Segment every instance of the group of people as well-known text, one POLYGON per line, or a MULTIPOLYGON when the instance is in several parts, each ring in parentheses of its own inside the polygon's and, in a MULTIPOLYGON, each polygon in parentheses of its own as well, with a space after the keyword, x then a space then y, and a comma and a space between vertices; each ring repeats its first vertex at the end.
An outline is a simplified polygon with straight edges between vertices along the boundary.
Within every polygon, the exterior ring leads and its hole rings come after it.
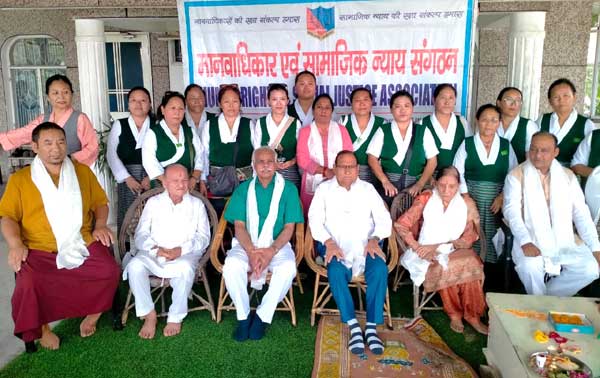
MULTIPOLYGON (((364 87, 351 92, 352 113, 336 121, 332 97, 316 93, 316 76, 307 70, 296 75, 294 89, 297 100, 290 104, 286 85, 270 84, 267 94, 271 112, 255 122, 242 115, 240 91, 235 85, 223 85, 218 93, 219 115, 206 112, 204 89, 193 83, 183 93, 166 92, 154 117, 149 92, 143 87, 132 88, 128 95, 130 117, 115 121, 108 139, 107 159, 118 185, 118 229, 122 226, 125 212, 139 193, 160 185, 166 190, 146 203, 136 231, 133 256, 123 268, 122 278, 127 279, 135 298, 136 315, 145 320, 138 336, 149 339, 156 334, 157 318, 150 292, 149 275, 170 279, 173 290, 164 336, 179 334, 198 262, 211 240, 207 213, 201 201, 190 194, 193 189, 208 197, 233 227, 235 234, 223 268, 223 280, 236 308, 238 324, 233 337, 239 341, 262 338, 277 306, 288 291, 296 274, 295 254, 290 243, 296 224, 307 221, 327 269, 332 294, 350 333, 348 348, 354 353, 383 353, 384 345, 375 327, 383 322, 383 308, 387 287, 387 271, 384 241, 394 229, 407 244, 400 261, 414 283, 440 295, 454 331, 463 333, 465 320, 479 332, 488 333, 480 318, 485 310, 484 291, 500 291, 503 285, 498 255, 502 252, 494 238, 504 217, 514 236, 512 255, 516 270, 528 294, 570 296, 599 277, 600 244, 593 219, 575 173, 590 183, 600 162, 600 130, 575 110, 575 87, 568 79, 559 79, 549 87, 548 98, 554 112, 541 116, 537 123, 520 116, 522 92, 510 86, 500 92, 495 105, 485 104, 477 110, 474 131, 463 117, 454 113, 457 91, 451 84, 439 84, 434 91, 435 110, 419 124, 413 121, 414 101, 410 93, 401 89, 390 98, 391 121, 372 114, 372 93, 364 87), (364 332, 357 320, 347 282, 360 274, 365 276, 367 317, 364 332), (393 220, 387 207, 400 192, 413 196, 413 205, 393 220), (269 287, 255 313, 250 311, 247 285, 261 289, 269 272, 269 287)), ((66 76, 56 75, 48 79, 45 90, 53 110, 20 129, 0 134, 0 144, 8 150, 30 141, 37 155, 32 165, 12 175, 0 204, 2 231, 9 245, 9 265, 17 272, 13 306, 15 334, 28 342, 39 338, 42 346, 55 350, 60 342, 47 323, 61 318, 86 316, 81 325, 81 336, 93 335, 99 315, 110 307, 121 274, 107 248, 114 240, 106 225, 108 210, 106 197, 89 168, 98 155, 98 143, 89 119, 71 107, 73 88, 66 76)))

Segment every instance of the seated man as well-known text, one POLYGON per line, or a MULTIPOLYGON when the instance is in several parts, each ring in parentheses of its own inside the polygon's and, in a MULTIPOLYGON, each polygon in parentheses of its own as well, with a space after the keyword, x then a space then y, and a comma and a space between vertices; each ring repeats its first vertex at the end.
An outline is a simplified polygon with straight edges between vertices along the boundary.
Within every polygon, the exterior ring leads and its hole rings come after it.
POLYGON ((108 214, 107 198, 93 173, 87 166, 71 160, 66 154, 67 148, 64 129, 50 122, 44 122, 36 127, 32 134, 32 148, 37 155, 30 166, 26 167, 11 175, 0 203, 2 233, 9 247, 8 264, 16 273, 16 284, 12 299, 12 314, 15 325, 14 334, 27 342, 39 339, 42 347, 49 349, 58 349, 60 340, 51 330, 47 323, 66 318, 86 316, 80 324, 80 335, 85 338, 95 333, 97 322, 102 312, 111 308, 120 270, 108 248, 113 241, 112 233, 106 225, 108 214))
POLYGON ((249 339, 258 340, 264 336, 266 324, 270 324, 278 303, 282 301, 289 289, 296 274, 295 255, 289 242, 295 229, 295 223, 304 223, 303 214, 297 190, 293 183, 284 179, 276 170, 276 152, 269 147, 261 147, 254 151, 252 159, 255 175, 252 179, 242 183, 233 193, 224 215, 227 221, 234 224, 235 236, 232 241, 232 248, 228 251, 223 268, 223 276, 227 290, 236 308, 238 324, 233 336, 238 342, 249 339), (249 272, 252 287, 260 290, 265 282, 267 271, 272 271, 269 287, 255 313, 251 317, 247 285, 249 272))
POLYGON ((582 191, 573 172, 561 166, 555 159, 559 152, 556 137, 548 132, 538 132, 533 135, 527 161, 513 169, 506 178, 504 189, 504 203, 503 212, 514 235, 512 255, 516 270, 528 294, 564 296, 571 296, 599 277, 600 245, 597 232, 585 203, 582 191), (574 223, 583 243, 573 232, 574 223), (546 273, 552 278, 545 284, 546 273))
POLYGON ((376 331, 376 325, 384 323, 383 308, 386 296, 388 271, 384 254, 380 247, 379 242, 391 234, 392 221, 382 199, 372 185, 359 179, 357 159, 352 151, 343 150, 337 155, 334 169, 335 177, 319 185, 317 189, 308 214, 309 223, 314 239, 326 246, 325 259, 331 291, 340 312, 342 322, 347 323, 350 329, 349 350, 355 354, 363 354, 365 349, 364 340, 360 326, 355 316, 354 306, 348 284, 351 279, 364 273, 367 286, 366 292, 367 320, 365 332, 366 340, 370 350, 375 354, 382 354, 384 350, 383 344, 376 331))
POLYGON ((129 284, 135 299, 136 316, 146 319, 138 335, 144 339, 151 339, 155 335, 157 316, 151 294, 149 276, 153 275, 163 278, 169 278, 172 289, 172 303, 169 308, 167 323, 162 334, 167 337, 179 334, 181 330, 181 324, 188 311, 188 298, 196 276, 197 264, 210 242, 209 222, 205 207, 201 200, 188 193, 189 178, 187 169, 183 165, 175 164, 167 167, 164 173, 164 192, 149 199, 144 208, 135 235, 136 255, 127 264, 123 275, 123 279, 129 279, 129 284))

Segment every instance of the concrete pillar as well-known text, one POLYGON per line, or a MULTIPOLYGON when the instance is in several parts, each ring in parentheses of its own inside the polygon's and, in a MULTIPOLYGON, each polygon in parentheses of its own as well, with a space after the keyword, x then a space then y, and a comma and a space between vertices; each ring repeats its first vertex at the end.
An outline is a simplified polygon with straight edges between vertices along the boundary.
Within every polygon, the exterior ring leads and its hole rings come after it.
POLYGON ((545 31, 545 12, 518 12, 510 15, 509 48, 508 85, 519 88, 523 93, 523 101, 521 115, 534 120, 538 118, 540 101, 540 89, 545 31))
MULTIPOLYGON (((75 21, 77 50, 81 105, 81 111, 87 114, 96 130, 99 134, 99 141, 101 145, 107 141, 107 131, 110 127, 110 116, 108 103, 106 58, 105 49, 104 21, 95 19, 80 19, 75 21)), ((116 201, 115 184, 107 165, 96 162, 94 169, 100 183, 106 192, 110 203, 109 224, 116 224, 116 201)))

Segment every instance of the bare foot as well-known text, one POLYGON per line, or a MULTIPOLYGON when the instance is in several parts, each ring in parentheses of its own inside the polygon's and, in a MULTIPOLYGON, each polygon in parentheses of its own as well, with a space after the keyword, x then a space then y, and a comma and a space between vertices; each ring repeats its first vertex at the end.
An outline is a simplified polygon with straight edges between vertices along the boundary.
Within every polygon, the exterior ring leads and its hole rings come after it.
POLYGON ((149 314, 146 315, 144 319, 144 323, 138 334, 140 338, 145 339, 150 339, 154 338, 155 334, 157 321, 157 317, 156 313, 153 309, 149 314))
POLYGON ((174 336, 180 333, 181 329, 181 323, 167 323, 163 331, 163 335, 166 337, 174 336))
POLYGON ((98 313, 94 314, 91 314, 86 316, 82 321, 80 325, 80 333, 81 337, 88 337, 93 335, 96 331, 96 324, 102 313, 98 313))
POLYGON ((464 326, 461 318, 451 318, 450 329, 457 333, 463 333, 464 331, 464 326))
POLYGON ((478 332, 484 335, 488 335, 489 331, 487 326, 485 325, 478 319, 469 318, 465 318, 466 321, 478 332))
POLYGON ((42 327, 42 335, 40 340, 40 344, 43 348, 51 350, 56 350, 59 348, 60 340, 58 336, 54 333, 53 333, 48 324, 44 324, 42 327))

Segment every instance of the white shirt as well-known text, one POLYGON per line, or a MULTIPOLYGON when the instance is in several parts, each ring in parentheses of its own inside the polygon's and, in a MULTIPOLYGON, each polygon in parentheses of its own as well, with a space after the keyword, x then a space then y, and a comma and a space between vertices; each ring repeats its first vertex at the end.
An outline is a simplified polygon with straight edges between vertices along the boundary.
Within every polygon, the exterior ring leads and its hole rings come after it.
MULTIPOLYGON (((398 165, 401 165, 410 144, 413 130, 413 125, 412 120, 407 130, 404 138, 403 138, 396 122, 392 119, 391 124, 392 133, 398 149, 396 156, 398 160, 395 158, 398 165), (398 164, 399 158, 403 159, 398 164)), ((367 149, 367 154, 371 155, 377 158, 381 157, 384 141, 384 132, 380 127, 375 133, 367 149)), ((429 129, 424 126, 425 128, 423 139, 424 149, 427 160, 438 155, 439 151, 435 143, 435 141, 429 129)))
MULTIPOLYGON (((554 111, 551 115, 549 125, 549 132, 555 135, 559 144, 572 128, 576 120, 578 115, 577 111, 574 108, 565 122, 561 128, 559 125, 558 116, 554 111)), ((593 131, 596 127, 593 122, 589 119, 587 119, 585 124, 584 131, 584 135, 586 136, 593 131)), ((542 125, 543 114, 537 121, 540 130, 542 125)))
MULTIPOLYGON (((515 239, 516 245, 521 246, 532 242, 533 238, 530 235, 524 223, 522 210, 522 178, 521 165, 508 174, 503 188, 504 198, 503 215, 507 220, 515 239)), ((595 225, 592 220, 589 208, 587 207, 583 193, 575 175, 569 169, 564 168, 569 178, 569 193, 564 193, 559 195, 566 201, 572 201, 573 221, 580 237, 592 251, 600 251, 600 243, 595 225)), ((550 193, 551 196, 557 193, 550 193)))
POLYGON ((345 254, 356 252, 364 254, 364 248, 370 238, 377 237, 383 240, 391 235, 392 220, 389 213, 382 199, 372 185, 357 178, 348 191, 338 183, 335 177, 320 184, 317 188, 308 213, 308 220, 311 230, 314 239, 322 243, 332 238, 345 254))
MULTIPOLYGON (((519 121, 520 121, 521 117, 517 116, 509 125, 510 126, 505 131, 501 120, 500 125, 497 130, 497 134, 511 142, 517 130, 519 121)), ((535 132, 539 131, 538 125, 533 122, 534 121, 529 120, 526 126, 526 130, 525 151, 529 151, 532 136, 535 132)))
MULTIPOLYGON (((591 142, 593 133, 589 133, 591 134, 586 135, 585 139, 580 143, 574 155, 571 163, 571 167, 581 164, 581 165, 588 166, 588 164, 591 152, 591 142)), ((596 151, 596 153, 600 153, 600 151, 596 151)))
MULTIPOLYGON (((107 162, 117 182, 120 183, 124 182, 127 178, 131 176, 117 154, 117 149, 121 132, 121 124, 119 120, 115 120, 108 136, 107 147, 107 162)), ((136 141, 135 149, 139 149, 142 148, 143 141, 150 124, 150 118, 147 116, 139 132, 133 119, 130 115, 128 118, 128 123, 133 136, 136 141)))
POLYGON ((299 117, 302 122, 302 127, 310 126, 314 119, 313 114, 312 107, 309 107, 308 112, 306 113, 305 114, 301 106, 297 100, 295 101, 294 102, 294 107, 299 117))
POLYGON ((171 248, 181 247, 181 256, 192 253, 203 254, 210 242, 210 233, 209 222, 205 207, 201 200, 187 193, 179 204, 174 204, 166 191, 149 199, 142 213, 135 234, 135 245, 137 250, 156 253, 156 247, 171 248))
MULTIPOLYGON (((446 130, 444 130, 436 116, 435 117, 435 111, 430 117, 431 123, 435 132, 441 143, 440 146, 441 149, 450 150, 453 145, 457 127, 456 114, 451 114, 450 121, 446 130)), ((463 126, 464 132, 465 137, 469 137, 473 135, 467 121, 464 117, 460 116, 460 120, 463 126)))
POLYGON ((202 113, 201 118, 198 124, 195 123, 191 115, 186 108, 185 115, 185 120, 186 118, 187 125, 195 129, 198 136, 199 134, 199 137, 202 133, 202 128, 205 124, 207 120, 207 113, 205 109, 202 113))
MULTIPOLYGON (((268 140, 269 146, 273 140, 278 137, 279 133, 287 123, 290 117, 286 114, 279 124, 274 123, 271 112, 266 117, 266 123, 267 129, 269 136, 268 140)), ((252 143, 255 150, 261 146, 262 136, 262 129, 260 119, 256 121, 252 143)), ((301 127, 301 123, 297 119, 288 127, 297 129, 295 133, 297 139, 299 131, 301 127)))
MULTIPOLYGON (((480 138, 478 131, 474 136, 474 142, 477 154, 483 166, 490 165, 494 165, 498 157, 500 146, 500 137, 496 134, 493 140, 489 155, 483 143, 480 138)), ((457 169, 460 175, 460 187, 461 193, 467 193, 468 191, 466 181, 464 177, 465 169, 465 163, 467 156, 465 140, 463 141, 459 147, 456 153, 453 164, 457 169)), ((518 161, 512 148, 509 144, 509 161, 508 172, 518 165, 518 161)))
MULTIPOLYGON (((142 156, 143 166, 150 179, 153 180, 164 173, 164 167, 172 163, 166 162, 160 163, 156 157, 157 141, 155 133, 151 130, 146 134, 143 142, 142 151, 142 156)), ((204 176, 204 152, 202 146, 194 128, 190 128, 192 135, 192 145, 195 150, 194 165, 193 170, 200 170, 204 176)), ((185 137, 183 129, 183 126, 179 125, 178 139, 177 140, 163 119, 160 124, 166 134, 179 151, 185 149, 185 137), (180 146, 176 147, 178 143, 180 146)))

